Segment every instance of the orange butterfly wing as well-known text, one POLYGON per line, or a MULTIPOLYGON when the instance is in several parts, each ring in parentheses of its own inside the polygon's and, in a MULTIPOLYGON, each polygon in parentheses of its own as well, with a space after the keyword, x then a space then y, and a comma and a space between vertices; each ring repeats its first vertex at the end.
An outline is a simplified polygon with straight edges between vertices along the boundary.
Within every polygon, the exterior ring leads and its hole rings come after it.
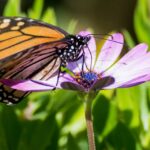
POLYGON ((46 43, 55 42, 60 40, 64 38, 67 34, 66 32, 59 28, 51 25, 34 20, 26 18, 8 17, 0 17, 0 60, 6 58, 15 54, 23 51, 29 49, 38 45, 41 45, 46 43))
MULTIPOLYGON (((49 79, 52 75, 58 71, 60 66, 60 60, 52 53, 56 50, 52 47, 54 47, 62 41, 68 33, 59 28, 39 21, 26 18, 10 17, 0 17, 0 78, 21 79, 26 79, 28 78, 38 80, 45 80, 49 79)), ((24 96, 28 94, 28 92, 18 91, 19 90, 14 90, 7 86, 0 83, 0 101, 8 104, 11 103, 18 103, 24 96)))

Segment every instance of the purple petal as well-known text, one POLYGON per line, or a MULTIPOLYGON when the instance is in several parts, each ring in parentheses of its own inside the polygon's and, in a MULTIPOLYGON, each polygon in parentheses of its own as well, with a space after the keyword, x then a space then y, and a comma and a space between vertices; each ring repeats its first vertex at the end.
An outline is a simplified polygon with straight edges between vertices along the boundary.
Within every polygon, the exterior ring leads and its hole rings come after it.
POLYGON ((53 87, 46 85, 45 85, 41 83, 40 84, 34 81, 28 80, 15 80, 7 79, 4 79, 0 80, 0 82, 1 82, 6 85, 11 87, 13 89, 24 91, 44 91, 53 89, 55 87, 53 87))
POLYGON ((62 81, 63 83, 64 79, 63 77, 62 79, 62 73, 59 78, 59 80, 58 80, 58 76, 51 77, 50 79, 46 81, 40 80, 21 80, 5 79, 0 79, 0 83, 1 82, 6 85, 11 87, 11 88, 23 91, 38 91, 51 90, 55 88, 61 88, 60 85, 62 81), (60 81, 58 83, 57 85, 57 81, 60 81))
POLYGON ((140 58, 141 60, 144 56, 144 60, 143 58, 144 61, 145 57, 146 56, 148 55, 145 55, 147 51, 148 47, 147 45, 142 43, 143 44, 140 44, 136 46, 132 49, 126 54, 112 67, 107 71, 106 72, 106 74, 108 74, 107 72, 112 72, 121 71, 119 70, 123 67, 125 67, 130 64, 135 62, 135 64, 138 60, 138 58, 141 62, 140 58))
POLYGON ((80 85, 75 83, 69 82, 63 82, 62 84, 61 82, 61 87, 64 89, 69 90, 73 90, 83 92, 86 90, 80 85))
POLYGON ((86 90, 82 87, 84 86, 79 85, 74 79, 73 77, 68 74, 64 74, 61 78, 60 88, 61 86, 63 89, 70 90, 80 91, 84 91, 86 90))
POLYGON ((135 85, 137 81, 138 82, 144 82, 142 81, 146 82, 142 79, 141 81, 141 76, 142 77, 146 76, 150 74, 150 53, 148 53, 146 54, 145 55, 140 57, 141 58, 137 58, 134 60, 132 60, 132 62, 122 65, 122 67, 120 67, 120 63, 118 66, 118 64, 114 65, 114 70, 113 67, 109 70, 103 73, 103 76, 111 76, 115 78, 115 80, 114 84, 111 85, 106 88, 115 88, 120 87, 125 85, 123 84, 130 84, 130 81, 132 85, 133 83, 132 84, 133 80, 135 85), (140 80, 138 80, 139 78, 140 80))
POLYGON ((145 54, 146 54, 148 47, 149 46, 143 43, 142 43, 140 44, 139 44, 133 48, 126 54, 117 62, 122 63, 124 63, 129 62, 135 59, 140 57, 145 54))
POLYGON ((139 67, 143 68, 142 64, 145 65, 145 64, 147 65, 143 67, 149 67, 149 66, 148 62, 149 64, 150 53, 146 53, 147 47, 148 49, 147 45, 143 44, 140 44, 138 45, 131 50, 125 55, 114 65, 108 70, 106 72, 102 73, 106 76, 114 74, 118 74, 118 75, 123 72, 124 73, 126 71, 133 71, 133 69, 140 69, 139 67))
POLYGON ((150 81, 150 75, 143 75, 145 76, 141 76, 135 79, 129 81, 125 83, 121 86, 119 87, 121 88, 125 88, 130 87, 141 84, 147 81, 150 81))
POLYGON ((119 56, 123 47, 123 38, 122 34, 118 33, 116 33, 112 35, 112 37, 109 37, 107 41, 105 42, 97 59, 94 69, 95 70, 100 73, 101 72, 102 72, 109 68, 116 60, 119 56), (113 37, 113 39, 111 38, 113 37))
POLYGON ((91 90, 97 91, 98 90, 104 89, 104 87, 106 87, 114 83, 115 79, 114 81, 114 78, 109 76, 110 77, 105 77, 100 79, 95 82, 91 88, 91 90))

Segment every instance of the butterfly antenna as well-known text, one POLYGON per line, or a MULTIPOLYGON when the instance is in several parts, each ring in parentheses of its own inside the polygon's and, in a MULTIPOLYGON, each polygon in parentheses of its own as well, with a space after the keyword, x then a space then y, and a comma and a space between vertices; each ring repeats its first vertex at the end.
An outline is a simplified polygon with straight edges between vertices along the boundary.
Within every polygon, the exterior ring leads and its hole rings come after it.
POLYGON ((89 34, 87 35, 91 35, 95 38, 101 39, 114 42, 119 44, 123 44, 124 46, 124 43, 122 42, 117 41, 113 40, 113 36, 110 34, 89 34), (105 38, 102 36, 108 36, 112 39, 105 38))

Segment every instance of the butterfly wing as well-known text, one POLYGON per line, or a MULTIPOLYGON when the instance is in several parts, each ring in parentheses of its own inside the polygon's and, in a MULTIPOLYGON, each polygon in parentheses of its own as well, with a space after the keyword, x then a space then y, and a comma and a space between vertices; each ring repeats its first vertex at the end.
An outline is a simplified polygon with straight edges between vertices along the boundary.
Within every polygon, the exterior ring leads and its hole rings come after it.
POLYGON ((0 83, 0 102, 5 103, 9 105, 18 103, 19 102, 23 99, 23 97, 27 96, 29 93, 30 92, 27 92, 16 90, 13 89, 8 86, 4 85, 5 84, 0 83))
POLYGON ((34 20, 26 18, 21 18, 15 17, 9 18, 11 17, 0 17, 0 60, 1 60, 8 57, 20 52, 24 52, 23 51, 45 43, 55 42, 60 40, 64 38, 67 34, 66 32, 57 27, 44 23, 34 20))
MULTIPOLYGON (((65 46, 62 42, 66 35, 68 35, 66 32, 59 28, 36 20, 26 18, 10 17, 0 17, 0 78, 2 79, 23 80, 27 79, 42 80, 48 80, 52 75, 56 75, 59 70, 60 64, 60 59, 56 55, 56 46, 59 47, 65 46)), ((0 101, 6 102, 16 103, 20 101, 20 98, 28 93, 20 91, 12 90, 12 89, 4 85, 0 85, 0 101)))

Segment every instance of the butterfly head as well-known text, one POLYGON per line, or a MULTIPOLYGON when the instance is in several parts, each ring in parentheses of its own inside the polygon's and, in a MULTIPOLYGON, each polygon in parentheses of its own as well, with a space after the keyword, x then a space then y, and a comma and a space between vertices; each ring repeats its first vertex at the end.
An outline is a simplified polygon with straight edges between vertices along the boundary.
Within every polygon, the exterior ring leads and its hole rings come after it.
POLYGON ((81 45, 86 46, 87 46, 87 44, 91 38, 90 36, 86 36, 76 35, 77 40, 81 45))

